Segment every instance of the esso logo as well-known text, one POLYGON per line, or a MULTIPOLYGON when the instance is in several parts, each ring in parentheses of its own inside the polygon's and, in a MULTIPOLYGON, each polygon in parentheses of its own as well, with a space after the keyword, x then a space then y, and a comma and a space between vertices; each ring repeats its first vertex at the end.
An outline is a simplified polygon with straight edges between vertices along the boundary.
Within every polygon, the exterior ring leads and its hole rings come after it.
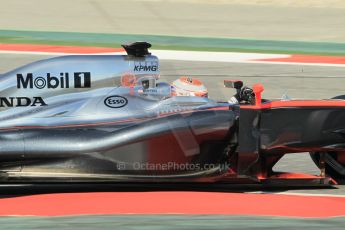
POLYGON ((104 101, 104 103, 107 107, 114 108, 120 108, 126 106, 128 104, 128 100, 124 97, 116 95, 115 95, 107 97, 104 101))

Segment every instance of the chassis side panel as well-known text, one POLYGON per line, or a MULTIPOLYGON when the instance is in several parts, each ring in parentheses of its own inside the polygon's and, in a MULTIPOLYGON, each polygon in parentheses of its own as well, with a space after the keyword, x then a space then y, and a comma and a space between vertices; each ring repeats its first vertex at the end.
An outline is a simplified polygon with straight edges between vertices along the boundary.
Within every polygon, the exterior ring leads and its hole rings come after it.
POLYGON ((12 144, 0 149, 0 171, 9 173, 9 179, 19 181, 62 181, 67 180, 71 181, 100 179, 116 181, 148 181, 146 182, 181 180, 201 180, 221 175, 228 169, 219 170, 226 161, 224 150, 231 135, 230 129, 234 123, 234 112, 230 110, 209 110, 207 111, 198 111, 187 114, 176 114, 165 117, 120 127, 95 127, 26 129, 11 131, 4 131, 0 133, 0 145, 7 142, 9 137, 20 136, 19 140, 14 138, 12 144), (12 170, 18 167, 18 163, 22 166, 22 171, 12 170))

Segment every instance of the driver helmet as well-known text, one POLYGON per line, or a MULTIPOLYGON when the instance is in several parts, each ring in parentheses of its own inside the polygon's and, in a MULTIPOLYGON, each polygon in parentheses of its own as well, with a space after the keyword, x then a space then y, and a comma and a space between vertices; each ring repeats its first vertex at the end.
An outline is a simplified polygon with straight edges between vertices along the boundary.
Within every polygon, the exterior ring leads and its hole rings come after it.
POLYGON ((199 79, 185 76, 183 76, 173 82, 172 85, 174 89, 174 96, 193 96, 204 97, 208 97, 208 91, 207 89, 199 79))

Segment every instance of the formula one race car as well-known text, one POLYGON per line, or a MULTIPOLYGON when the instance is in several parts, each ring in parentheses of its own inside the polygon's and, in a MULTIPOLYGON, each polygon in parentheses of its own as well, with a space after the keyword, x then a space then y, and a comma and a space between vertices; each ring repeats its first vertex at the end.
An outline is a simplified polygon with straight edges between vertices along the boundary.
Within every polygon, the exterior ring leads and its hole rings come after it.
POLYGON ((341 99, 325 100, 268 100, 260 98, 263 88, 259 83, 252 88, 244 87, 242 81, 224 81, 225 86, 237 90, 234 98, 229 102, 219 102, 209 99, 204 87, 202 96, 176 96, 175 87, 165 82, 158 82, 159 74, 159 59, 148 52, 149 44, 142 41, 124 45, 127 55, 105 55, 65 56, 39 61, 16 69, 0 76, 0 173, 1 183, 55 183, 64 182, 92 183, 96 182, 127 183, 138 182, 157 183, 165 182, 172 183, 187 182, 239 184, 255 184, 267 186, 331 185, 345 177, 345 101, 341 99), (271 169, 286 153, 310 152, 313 159, 320 169, 320 175, 275 172, 271 169))

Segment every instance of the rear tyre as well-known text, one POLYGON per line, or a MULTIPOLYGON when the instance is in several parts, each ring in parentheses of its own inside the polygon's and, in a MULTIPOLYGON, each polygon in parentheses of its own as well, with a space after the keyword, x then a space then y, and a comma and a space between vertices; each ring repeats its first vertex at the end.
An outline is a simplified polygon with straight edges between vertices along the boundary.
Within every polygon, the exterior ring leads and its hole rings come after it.
MULTIPOLYGON (((326 175, 339 182, 339 181, 343 181, 345 178, 345 176, 338 167, 338 171, 331 165, 326 162, 325 165, 325 171, 326 175)), ((310 155, 312 159, 318 168, 320 168, 320 152, 310 152, 310 155)), ((327 156, 324 158, 331 158, 335 161, 339 163, 337 159, 337 154, 334 152, 325 153, 327 156)), ((344 171, 345 169, 345 165, 343 165, 339 164, 339 166, 343 168, 344 171)))

